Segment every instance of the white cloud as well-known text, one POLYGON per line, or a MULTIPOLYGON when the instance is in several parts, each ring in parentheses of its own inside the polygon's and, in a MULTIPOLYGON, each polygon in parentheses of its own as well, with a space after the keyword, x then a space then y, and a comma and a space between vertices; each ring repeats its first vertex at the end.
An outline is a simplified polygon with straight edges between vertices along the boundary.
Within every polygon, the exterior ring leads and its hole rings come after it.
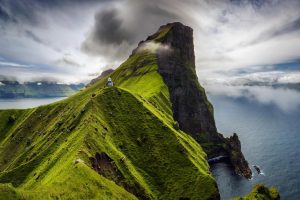
POLYGON ((244 72, 236 71, 233 70, 225 72, 221 70, 217 71, 210 71, 203 74, 199 73, 199 78, 201 82, 205 85, 224 84, 224 85, 239 86, 252 84, 261 85, 271 85, 286 84, 290 83, 292 84, 296 83, 300 83, 300 71, 277 70, 270 67, 252 68, 257 70, 249 70, 246 68, 244 72))
POLYGON ((148 51, 152 53, 154 53, 158 51, 171 51, 171 49, 169 45, 165 45, 158 42, 146 42, 142 43, 138 48, 137 51, 139 52, 148 51))
POLYGON ((1 61, 0 62, 0 66, 4 66, 19 67, 24 68, 31 67, 31 65, 25 65, 11 62, 1 61))
MULTIPOLYGON (((69 6, 52 9, 34 10, 31 16, 37 16, 41 23, 39 25, 22 23, 22 25, 10 24, 5 24, 0 27, 1 36, 0 41, 0 56, 27 65, 47 65, 48 71, 55 71, 48 74, 68 80, 85 80, 92 78, 87 75, 97 72, 108 66, 116 68, 137 45, 139 40, 145 39, 148 35, 154 33, 160 25, 173 21, 180 21, 194 29, 194 37, 197 71, 204 77, 230 80, 230 76, 225 77, 219 74, 212 73, 217 70, 225 72, 230 69, 249 68, 286 62, 300 58, 300 15, 299 10, 300 4, 298 0, 271 1, 266 0, 264 5, 258 8, 249 3, 244 3, 240 5, 234 4, 227 0, 202 1, 188 0, 184 1, 178 0, 158 0, 154 2, 143 0, 130 0, 126 1, 107 1, 106 3, 78 5, 74 3, 69 6), (114 7, 121 26, 130 35, 130 39, 136 41, 123 41, 119 45, 113 44, 102 44, 97 46, 98 53, 92 56, 87 55, 81 51, 82 44, 86 39, 94 25, 94 14, 114 7)), ((280 81, 298 81, 298 76, 290 74, 288 76, 279 78, 280 81)), ((39 71, 30 71, 31 75, 39 76, 44 75, 39 71)), ((14 71, 17 76, 22 77, 24 71, 14 71)), ((156 49, 155 44, 150 44, 149 49, 156 49)), ((279 76, 274 73, 269 75, 279 76)))
POLYGON ((289 73, 285 74, 282 76, 278 78, 278 82, 281 83, 300 83, 300 72, 292 72, 294 73, 289 73))
POLYGON ((27 81, 33 78, 53 77, 53 79, 58 79, 62 82, 73 82, 86 81, 91 78, 87 76, 89 72, 101 70, 101 66, 105 64, 101 58, 92 58, 82 53, 80 49, 80 46, 85 37, 85 34, 89 29, 93 22, 94 13, 99 9, 99 5, 87 5, 81 6, 74 2, 71 7, 52 9, 47 8, 32 10, 32 16, 36 16, 41 24, 21 23, 6 23, 0 25, 0 46, 1 66, 6 66, 5 68, 1 68, 0 75, 9 75, 13 74, 20 82, 27 81), (17 68, 33 66, 36 67, 26 70, 17 68))
POLYGON ((237 86, 215 85, 210 85, 205 87, 208 93, 212 95, 219 95, 226 96, 232 98, 246 98, 251 101, 255 101, 264 105, 274 105, 283 111, 288 112, 297 110, 300 106, 300 93, 295 90, 279 88, 275 88, 263 86, 237 86))
MULTIPOLYGON (((266 65, 280 63, 299 58, 300 43, 299 30, 287 30, 289 25, 300 18, 299 11, 299 2, 290 0, 288 4, 286 1, 275 1, 267 6, 257 9, 254 8, 250 5, 242 6, 233 6, 227 5, 219 6, 215 8, 209 7, 208 11, 204 11, 203 15, 207 15, 209 23, 199 24, 199 30, 196 29, 196 38, 198 67, 200 68, 229 69, 257 65, 266 65)), ((198 17, 204 18, 202 15, 198 17)))

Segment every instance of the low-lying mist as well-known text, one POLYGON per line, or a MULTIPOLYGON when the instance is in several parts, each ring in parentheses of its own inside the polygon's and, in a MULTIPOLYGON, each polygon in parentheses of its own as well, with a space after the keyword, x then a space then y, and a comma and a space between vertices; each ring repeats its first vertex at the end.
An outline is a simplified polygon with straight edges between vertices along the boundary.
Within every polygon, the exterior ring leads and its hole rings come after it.
POLYGON ((295 111, 300 108, 300 92, 296 90, 292 89, 284 88, 275 88, 271 86, 238 86, 222 85, 216 84, 214 85, 206 85, 204 86, 206 90, 209 95, 214 95, 225 96, 231 98, 246 98, 247 100, 256 102, 265 105, 273 105, 285 112, 291 112, 295 111))

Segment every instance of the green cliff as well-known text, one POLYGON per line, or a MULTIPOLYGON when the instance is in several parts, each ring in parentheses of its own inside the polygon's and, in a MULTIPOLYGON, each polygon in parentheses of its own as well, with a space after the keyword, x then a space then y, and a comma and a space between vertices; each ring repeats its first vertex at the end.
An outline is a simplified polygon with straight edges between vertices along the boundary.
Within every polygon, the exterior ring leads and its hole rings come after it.
MULTIPOLYGON (((209 170, 206 153, 192 135, 181 130, 181 126, 174 118, 174 108, 169 86, 160 72, 158 51, 170 51, 169 47, 157 43, 140 45, 124 63, 114 71, 83 90, 68 98, 59 102, 33 109, 19 110, 0 110, 0 199, 183 199, 220 199, 219 192, 215 181, 209 170), (114 82, 116 87, 106 87, 106 81, 109 75, 114 82)), ((163 31, 159 31, 153 42, 158 41, 172 32, 172 23, 163 31)), ((204 105, 212 108, 208 101, 204 105)))

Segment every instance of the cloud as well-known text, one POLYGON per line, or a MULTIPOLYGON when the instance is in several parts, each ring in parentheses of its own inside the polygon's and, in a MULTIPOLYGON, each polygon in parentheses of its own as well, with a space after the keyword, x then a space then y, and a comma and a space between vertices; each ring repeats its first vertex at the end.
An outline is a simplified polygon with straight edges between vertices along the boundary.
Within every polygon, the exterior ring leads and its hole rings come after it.
POLYGON ((279 68, 276 66, 260 66, 248 68, 242 68, 229 70, 225 71, 221 70, 211 71, 202 74, 200 72, 199 74, 200 79, 203 85, 222 85, 235 86, 252 85, 271 86, 300 83, 300 65, 294 69, 279 68))
POLYGON ((143 0, 130 0, 128 1, 121 1, 112 3, 110 7, 100 9, 95 15, 94 20, 94 24, 82 44, 82 50, 89 55, 96 56, 101 56, 109 61, 114 60, 123 61, 131 52, 137 46, 138 42, 146 38, 147 35, 156 31, 160 25, 179 19, 178 15, 164 7, 169 5, 166 0, 161 0, 157 3, 143 0))
POLYGON ((210 95, 217 95, 226 96, 230 98, 245 98, 249 100, 249 101, 253 101, 259 103, 263 105, 273 105, 285 112, 290 112, 300 109, 300 92, 295 90, 279 88, 275 88, 263 86, 224 86, 220 87, 220 85, 216 86, 211 85, 206 87, 206 89, 210 95))
POLYGON ((102 55, 111 58, 108 60, 122 60, 126 58, 139 41, 145 38, 147 34, 155 32, 159 26, 165 23, 175 21, 180 21, 192 27, 194 31, 196 58, 196 62, 198 71, 208 68, 214 70, 216 69, 225 70, 236 68, 252 67, 258 65, 271 65, 285 62, 289 62, 300 57, 300 36, 299 23, 300 15, 298 11, 300 6, 300 2, 295 0, 285 1, 257 0, 231 0, 200 1, 188 0, 183 2, 178 0, 171 1, 167 0, 159 0, 154 2, 143 0, 130 0, 115 2, 110 7, 100 9, 96 15, 94 25, 90 33, 96 33, 96 30, 109 30, 107 34, 95 34, 99 37, 92 37, 94 34, 90 34, 82 45, 91 51, 84 51, 97 56, 102 55), (112 28, 105 29, 107 23, 99 23, 107 14, 111 15, 112 23, 116 35, 112 34, 112 28), (108 40, 107 35, 115 40, 108 40), (122 34, 119 34, 121 29, 122 34))
POLYGON ((82 53, 80 49, 81 44, 85 37, 85 35, 93 21, 94 13, 102 6, 113 1, 101 0, 90 0, 84 1, 70 0, 60 1, 56 0, 52 1, 40 0, 16 1, 0 0, 0 6, 8 15, 10 19, 4 20, 0 20, 0 51, 1 61, 6 62, 0 65, 0 75, 8 76, 13 73, 19 81, 30 81, 30 79, 40 78, 52 76, 57 78, 62 82, 88 82, 88 78, 87 74, 101 70, 101 66, 105 66, 108 64, 98 57, 92 58, 82 53), (26 13, 30 14, 29 18, 25 18, 26 13), (74 71, 74 66, 79 69, 74 71), (31 66, 26 68, 24 66, 31 66))
POLYGON ((118 15, 118 11, 115 9, 109 9, 111 10, 106 10, 96 13, 95 18, 95 23, 93 28, 90 34, 87 39, 88 40, 92 40, 97 43, 112 44, 116 44, 118 45, 125 41, 131 43, 133 39, 132 36, 126 29, 122 24, 123 23, 122 19, 118 15))
POLYGON ((234 68, 249 67, 260 65, 269 65, 291 61, 299 57, 298 51, 299 37, 299 12, 297 11, 299 7, 299 1, 266 1, 259 6, 253 6, 254 1, 238 1, 245 3, 233 4, 228 4, 225 0, 223 4, 218 1, 216 8, 213 10, 213 3, 207 3, 208 8, 197 18, 203 23, 199 23, 195 31, 195 44, 197 53, 196 57, 197 61, 198 71, 206 68, 215 69, 226 70, 234 68))
POLYGON ((64 55, 64 56, 56 61, 56 64, 60 66, 64 66, 77 67, 82 67, 82 64, 79 63, 73 58, 69 55, 64 55))
POLYGON ((7 81, 16 81, 16 78, 12 76, 8 75, 7 76, 1 75, 0 76, 0 81, 4 82, 7 81))
POLYGON ((0 61, 0 66, 7 66, 11 67, 26 68, 31 67, 31 65, 18 64, 18 63, 4 61, 0 61))
POLYGON ((24 33, 25 36, 29 38, 38 43, 45 45, 47 45, 47 42, 46 42, 40 38, 35 34, 31 31, 27 30, 25 30, 24 33))
POLYGON ((5 21, 5 22, 10 20, 10 16, 9 15, 3 7, 3 6, 0 5, 0 20, 5 21))
POLYGON ((144 42, 141 44, 140 45, 137 50, 139 52, 148 51, 152 53, 160 52, 165 51, 171 51, 171 49, 169 45, 165 45, 158 42, 144 42))
MULTIPOLYGON (((233 79, 244 80, 270 75, 270 79, 277 79, 283 81, 297 81, 297 76, 290 74, 284 78, 281 72, 271 73, 255 73, 245 71, 258 67, 264 67, 273 66, 279 63, 287 63, 300 58, 300 15, 299 11, 300 5, 299 0, 216 0, 212 1, 180 0, 158 0, 154 1, 140 0, 52 0, 34 0, 22 1, 0 0, 0 56, 11 62, 20 64, 41 66, 31 69, 30 73, 37 75, 47 73, 64 77, 68 80, 76 80, 87 79, 89 74, 101 71, 108 66, 116 67, 127 58, 140 41, 156 31, 158 27, 169 22, 179 21, 194 28, 194 37, 197 71, 200 78, 205 77, 217 80, 224 79, 229 82, 233 79), (234 69, 244 69, 245 73, 244 77, 225 73, 234 69), (78 66, 76 72, 73 66, 78 66), (65 54, 70 54, 66 59, 65 54)), ((5 75, 9 71, 22 78, 24 69, 19 70, 15 68, 2 70, 0 72, 5 75)))
POLYGON ((43 26, 45 20, 41 14, 42 13, 47 13, 48 11, 59 10, 63 10, 61 11, 67 10, 68 7, 75 7, 78 5, 94 5, 99 3, 112 2, 108 0, 87 0, 83 1, 79 0, 50 0, 52 1, 46 0, 26 0, 26 2, 22 1, 0 0, 0 18, 6 22, 14 23, 19 24, 26 24, 38 26, 43 26))
POLYGON ((123 22, 118 13, 116 9, 110 9, 95 13, 95 23, 93 27, 90 31, 86 40, 82 43, 81 48, 84 52, 94 56, 104 56, 108 58, 111 57, 113 58, 118 57, 124 57, 127 53, 133 43, 133 35, 129 33, 123 25, 123 22))

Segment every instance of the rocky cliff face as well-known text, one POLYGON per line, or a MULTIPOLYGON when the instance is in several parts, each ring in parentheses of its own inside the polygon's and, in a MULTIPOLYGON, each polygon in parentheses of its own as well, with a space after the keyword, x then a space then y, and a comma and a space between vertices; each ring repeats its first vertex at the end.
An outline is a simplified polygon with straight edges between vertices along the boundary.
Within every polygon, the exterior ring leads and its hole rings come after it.
MULTIPOLYGON (((189 27, 176 22, 171 25, 171 29, 165 36, 160 39, 160 43, 167 45, 171 48, 170 51, 162 51, 158 52, 158 59, 159 71, 169 88, 171 101, 173 106, 174 117, 179 123, 181 129, 193 135, 203 132, 216 132, 216 128, 213 113, 212 107, 206 97, 204 89, 200 85, 195 70, 195 61, 193 39, 193 30, 189 27)), ((166 29, 169 25, 164 26, 160 29, 166 29)), ((151 39, 151 35, 150 37, 147 39, 151 39)))
POLYGON ((172 106, 173 116, 178 123, 180 129, 193 136, 202 146, 206 152, 209 158, 220 156, 228 157, 236 172, 237 173, 247 178, 251 178, 251 171, 241 151, 240 142, 236 134, 230 138, 225 138, 217 132, 213 114, 213 108, 206 96, 205 91, 199 84, 195 69, 195 60, 193 40, 193 29, 178 22, 174 22, 160 27, 156 33, 148 37, 146 41, 142 41, 139 46, 149 43, 159 44, 156 51, 158 62, 158 70, 169 89, 172 106))

